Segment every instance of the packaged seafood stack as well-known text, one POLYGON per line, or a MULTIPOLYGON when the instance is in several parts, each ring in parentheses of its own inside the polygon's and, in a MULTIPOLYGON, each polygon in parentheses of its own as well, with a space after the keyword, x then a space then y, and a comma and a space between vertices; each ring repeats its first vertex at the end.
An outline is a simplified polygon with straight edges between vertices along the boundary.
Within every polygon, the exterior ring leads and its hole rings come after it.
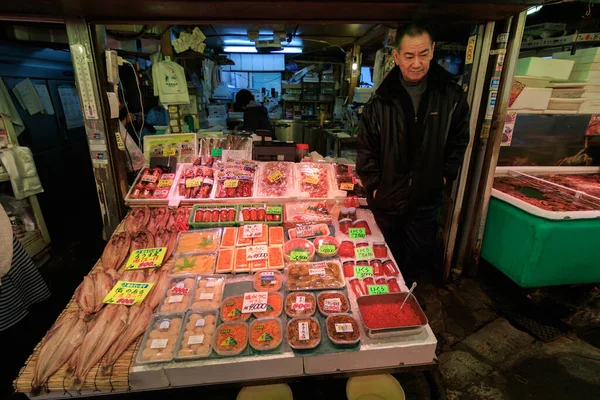
POLYGON ((169 173, 165 173, 159 168, 149 169, 151 168, 143 168, 138 175, 134 183, 131 187, 125 199, 127 205, 142 204, 152 204, 154 205, 167 204, 170 191, 175 181, 175 174, 169 173))
POLYGON ((158 311, 161 314, 176 313, 182 313, 187 311, 190 305, 194 293, 193 293, 196 286, 196 277, 189 275, 188 276, 176 277, 171 278, 164 297, 159 306, 158 311))
POLYGON ((239 160, 251 160, 252 158, 253 144, 252 137, 248 135, 235 135, 229 134, 226 138, 225 146, 223 149, 224 153, 221 161, 228 162, 239 160))
POLYGON ((280 198, 291 199, 295 197, 294 180, 294 172, 293 163, 285 162, 265 162, 260 165, 257 177, 257 193, 255 197, 259 199, 272 199, 280 198))
POLYGON ((171 275, 180 275, 191 274, 195 275, 200 274, 212 274, 214 273, 217 256, 216 252, 212 253, 182 253, 177 256, 173 265, 169 271, 171 275))
POLYGON ((221 228, 214 228, 210 229, 206 229, 182 232, 179 233, 176 249, 175 251, 177 254, 182 253, 207 252, 213 252, 218 250, 220 246, 221 232, 221 228))
POLYGON ((331 199, 339 197, 344 198, 347 193, 339 194, 333 183, 331 165, 326 163, 303 163, 294 164, 295 170, 295 186, 297 193, 298 199, 331 199))
POLYGON ((327 317, 326 322, 326 326, 329 340, 335 345, 341 347, 354 345, 360 341, 360 332, 358 324, 355 318, 347 314, 332 314, 327 317))
POLYGON ((244 295, 236 295, 234 296, 230 296, 224 299, 221 304, 220 311, 220 317, 223 322, 241 321, 245 322, 250 318, 251 314, 249 313, 242 313, 244 299, 244 295))
POLYGON ((282 322, 280 318, 263 318, 261 317, 251 322, 249 327, 250 333, 250 346, 257 351, 268 351, 273 350, 279 347, 283 339, 283 333, 282 322))
POLYGON ((317 347, 321 341, 321 334, 319 321, 313 317, 303 317, 299 318, 290 319, 287 325, 287 336, 288 344, 294 349, 298 350, 311 349, 317 347))
MULTIPOLYGON (((240 354, 246 349, 248 342, 248 325, 244 322, 233 321, 235 322, 226 322, 222 324, 217 328, 213 341, 213 348, 218 355, 225 356, 234 356, 240 354)), ((245 314, 249 316, 251 314, 245 314)))
POLYGON ((190 360, 208 357, 212 351, 212 342, 216 327, 217 318, 215 313, 205 313, 190 311, 185 315, 185 325, 177 345, 175 358, 178 360, 190 360))
POLYGON ((198 155, 198 159, 201 165, 206 165, 211 166, 217 160, 221 160, 222 152, 225 147, 227 142, 226 138, 221 136, 222 137, 204 137, 200 139, 200 147, 198 155))
POLYGON ((248 162, 239 162, 237 163, 229 163, 225 164, 223 170, 216 173, 216 187, 215 198, 224 199, 240 199, 253 197, 254 193, 254 176, 256 167, 256 163, 248 162))
POLYGON ((301 225, 321 223, 328 225, 332 223, 335 207, 335 201, 329 200, 331 201, 311 201, 284 203, 284 228, 292 228, 301 225))
POLYGON ((175 350, 183 320, 184 314, 167 315, 163 316, 158 315, 154 316, 149 326, 138 350, 136 360, 138 364, 143 364, 163 362, 168 362, 172 360, 174 356, 175 350))
POLYGON ((332 166, 334 171, 337 189, 347 192, 347 196, 356 196, 360 198, 366 198, 366 192, 361 183, 360 179, 355 171, 355 167, 350 165, 345 164, 333 163, 332 166))
POLYGON ((222 298, 224 285, 225 281, 225 277, 221 275, 205 275, 198 277, 197 284, 192 304, 191 304, 190 309, 198 311, 218 310, 220 306, 222 298))
POLYGON ((243 203, 239 205, 238 223, 243 224, 248 224, 260 222, 270 225, 281 225, 283 218, 283 209, 282 204, 248 203, 243 203))
POLYGON ((214 204, 195 204, 193 207, 189 222, 189 226, 193 229, 223 226, 232 226, 236 224, 238 213, 238 207, 234 205, 214 204))
POLYGON ((197 166, 189 164, 180 164, 175 180, 176 184, 171 191, 170 198, 172 202, 174 199, 186 203, 195 203, 209 200, 214 197, 214 171, 211 167, 205 166, 197 166))
POLYGON ((311 262, 298 262, 288 263, 286 277, 288 290, 292 291, 303 290, 301 291, 310 290, 339 289, 345 288, 345 282, 342 269, 341 264, 338 260, 330 260, 332 261, 309 263, 311 262))

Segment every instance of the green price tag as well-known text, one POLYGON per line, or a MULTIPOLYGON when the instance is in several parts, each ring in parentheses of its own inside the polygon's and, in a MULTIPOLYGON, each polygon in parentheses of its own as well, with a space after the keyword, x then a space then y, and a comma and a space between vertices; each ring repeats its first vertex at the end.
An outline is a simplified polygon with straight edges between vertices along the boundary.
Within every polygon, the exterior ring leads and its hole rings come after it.
POLYGON ((215 148, 211 150, 211 156, 214 157, 222 157, 222 153, 223 149, 221 148, 215 148))
POLYGON ((374 254, 372 246, 368 246, 366 247, 359 247, 355 248, 355 252, 356 258, 357 260, 374 258, 374 254))
POLYGON ((266 214, 282 214, 282 206, 267 206, 266 209, 266 214))
POLYGON ((389 290, 388 285, 369 285, 367 286, 369 295, 373 295, 389 293, 389 290))
POLYGON ((290 260, 295 261, 307 261, 308 259, 308 252, 304 251, 291 251, 290 254, 290 260))
POLYGON ((366 232, 365 228, 349 228, 349 238, 352 239, 364 239, 366 236, 366 232))
POLYGON ((354 276, 360 279, 364 278, 366 276, 373 276, 373 268, 369 266, 360 266, 360 265, 354 267, 354 276))
POLYGON ((334 254, 336 253, 336 249, 335 245, 320 245, 318 248, 318 252, 322 254, 334 254))

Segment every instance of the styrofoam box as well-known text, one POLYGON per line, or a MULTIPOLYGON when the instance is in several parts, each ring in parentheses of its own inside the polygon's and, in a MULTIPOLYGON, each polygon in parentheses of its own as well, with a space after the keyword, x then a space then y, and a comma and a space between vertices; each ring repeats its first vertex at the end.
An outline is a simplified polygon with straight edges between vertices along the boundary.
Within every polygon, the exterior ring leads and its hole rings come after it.
POLYGON ((590 83, 595 84, 600 84, 600 70, 597 71, 593 70, 588 71, 573 71, 570 75, 569 80, 574 81, 581 81, 590 83))
POLYGON ((585 88, 553 88, 552 91, 551 98, 581 98, 585 92, 585 88))
POLYGON ((600 62, 600 52, 598 51, 598 47, 594 48, 586 49, 581 49, 576 51, 575 55, 571 55, 571 51, 567 51, 555 53, 551 56, 555 59, 561 59, 574 60, 576 64, 581 63, 591 63, 600 62))
POLYGON ((600 62, 583 63, 579 63, 575 62, 572 72, 572 73, 577 72, 596 71, 600 71, 600 62))
POLYGON ((516 71, 516 75, 522 75, 544 77, 548 77, 559 80, 568 80, 575 62, 571 60, 549 59, 538 57, 529 57, 527 58, 523 58, 518 60, 516 71))
POLYGON ((548 104, 547 109, 554 110, 570 110, 577 111, 581 105, 585 101, 582 99, 558 98, 557 98, 551 98, 548 104))
POLYGON ((543 110, 547 108, 551 97, 552 92, 552 88, 535 88, 525 87, 519 95, 512 105, 511 110, 543 110))
POLYGON ((544 88, 549 86, 551 82, 551 78, 541 77, 535 77, 519 75, 514 77, 514 80, 524 84, 527 88, 544 88))

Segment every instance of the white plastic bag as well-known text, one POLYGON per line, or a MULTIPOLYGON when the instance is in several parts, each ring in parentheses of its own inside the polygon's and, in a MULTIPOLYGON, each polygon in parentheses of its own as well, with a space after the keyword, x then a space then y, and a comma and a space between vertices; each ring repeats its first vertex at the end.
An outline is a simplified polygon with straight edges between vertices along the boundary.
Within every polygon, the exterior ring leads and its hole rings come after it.
POLYGON ((0 152, 0 160, 7 171, 9 175, 15 199, 22 199, 38 193, 44 192, 35 166, 32 153, 30 149, 26 147, 15 146, 9 149, 6 149, 0 152))
POLYGON ((183 67, 176 63, 171 61, 169 57, 165 57, 165 60, 157 63, 153 68, 153 74, 160 101, 163 104, 190 104, 189 96, 185 74, 183 67))

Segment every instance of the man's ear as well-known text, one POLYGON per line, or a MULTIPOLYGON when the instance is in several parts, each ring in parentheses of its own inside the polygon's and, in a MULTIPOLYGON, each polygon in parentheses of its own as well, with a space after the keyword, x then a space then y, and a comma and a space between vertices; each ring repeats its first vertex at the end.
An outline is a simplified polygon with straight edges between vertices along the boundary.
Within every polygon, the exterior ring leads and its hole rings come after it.
POLYGON ((433 41, 431 50, 432 56, 435 50, 435 45, 436 43, 434 42, 433 41))
POLYGON ((393 54, 394 60, 396 65, 399 66, 400 53, 399 53, 397 49, 393 49, 393 54))

